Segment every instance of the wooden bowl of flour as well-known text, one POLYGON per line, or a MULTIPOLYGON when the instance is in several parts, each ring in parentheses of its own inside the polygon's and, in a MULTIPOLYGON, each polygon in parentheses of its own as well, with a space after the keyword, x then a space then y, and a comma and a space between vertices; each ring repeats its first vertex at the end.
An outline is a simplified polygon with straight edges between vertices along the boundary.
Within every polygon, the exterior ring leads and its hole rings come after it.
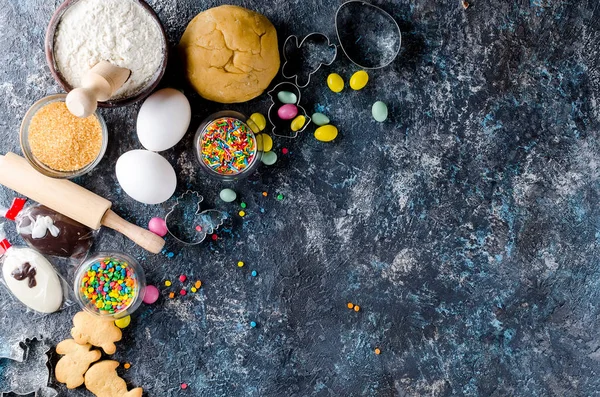
POLYGON ((99 61, 104 60, 132 70, 130 78, 108 101, 98 103, 98 107, 118 107, 128 105, 146 98, 158 85, 166 70, 168 58, 168 43, 164 27, 153 9, 144 0, 67 0, 58 7, 53 15, 46 31, 45 44, 46 59, 53 77, 67 93, 78 86, 83 75, 99 61))

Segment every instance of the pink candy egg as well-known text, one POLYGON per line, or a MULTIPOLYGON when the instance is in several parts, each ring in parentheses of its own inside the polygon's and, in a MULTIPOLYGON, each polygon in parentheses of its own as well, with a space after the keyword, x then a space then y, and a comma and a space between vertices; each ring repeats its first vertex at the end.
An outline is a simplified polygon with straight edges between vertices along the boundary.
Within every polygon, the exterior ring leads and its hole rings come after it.
POLYGON ((162 218, 154 217, 149 221, 148 228, 150 231, 162 237, 166 235, 168 231, 167 228, 166 223, 162 218))
POLYGON ((289 120, 293 119, 297 116, 298 112, 298 108, 293 104, 285 104, 278 109, 278 116, 283 120, 289 120))
POLYGON ((145 288, 144 293, 143 302, 147 304, 151 304, 155 303, 158 299, 160 294, 158 289, 154 286, 148 284, 145 288))

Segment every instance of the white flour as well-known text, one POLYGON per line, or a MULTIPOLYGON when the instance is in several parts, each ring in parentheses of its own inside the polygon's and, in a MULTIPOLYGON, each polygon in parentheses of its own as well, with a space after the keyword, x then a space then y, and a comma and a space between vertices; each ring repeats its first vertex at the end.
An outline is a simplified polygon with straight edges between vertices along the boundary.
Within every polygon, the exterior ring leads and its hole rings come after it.
POLYGON ((71 7, 62 17, 55 34, 54 51, 55 61, 59 71, 72 88, 80 86, 82 78, 88 70, 102 60, 108 61, 118 66, 130 69, 132 73, 129 79, 115 94, 111 99, 116 99, 131 96, 142 90, 152 79, 159 70, 163 61, 166 46, 159 26, 142 6, 134 0, 81 0, 71 7))

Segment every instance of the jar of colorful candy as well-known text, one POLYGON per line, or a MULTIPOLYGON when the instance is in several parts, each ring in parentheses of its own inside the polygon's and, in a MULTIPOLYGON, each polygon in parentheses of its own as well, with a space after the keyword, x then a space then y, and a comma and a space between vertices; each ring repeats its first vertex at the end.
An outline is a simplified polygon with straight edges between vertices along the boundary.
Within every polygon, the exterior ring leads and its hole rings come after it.
POLYGON ((142 301, 146 284, 144 273, 141 267, 136 260, 126 254, 119 252, 100 252, 88 258, 76 271, 74 285, 75 295, 82 308, 88 312, 104 317, 112 317, 116 319, 129 315, 137 309, 142 301))
POLYGON ((262 150, 259 149, 256 136, 252 130, 246 123, 247 118, 243 114, 233 111, 222 111, 211 115, 202 122, 196 134, 194 141, 194 149, 202 170, 209 176, 225 181, 232 181, 246 177, 256 170, 262 157, 262 150))

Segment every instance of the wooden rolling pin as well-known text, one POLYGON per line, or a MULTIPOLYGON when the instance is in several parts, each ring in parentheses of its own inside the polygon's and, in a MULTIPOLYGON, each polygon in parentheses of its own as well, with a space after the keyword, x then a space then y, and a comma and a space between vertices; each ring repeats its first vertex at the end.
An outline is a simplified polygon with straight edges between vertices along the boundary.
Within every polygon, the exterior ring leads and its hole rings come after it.
POLYGON ((165 243, 164 239, 147 230, 132 224, 121 218, 111 210, 111 202, 68 180, 50 178, 38 172, 23 158, 13 153, 7 153, 5 156, 0 155, 0 184, 5 186, 93 229, 98 229, 103 226, 116 230, 129 238, 140 246, 153 253, 160 253, 165 243))
POLYGON ((94 113, 97 108, 97 103, 105 101, 111 98, 116 91, 127 81, 131 73, 129 69, 118 67, 106 61, 101 61, 88 71, 82 80, 82 86, 74 89, 67 95, 66 101, 66 105, 70 112, 77 117, 87 117, 94 113))

